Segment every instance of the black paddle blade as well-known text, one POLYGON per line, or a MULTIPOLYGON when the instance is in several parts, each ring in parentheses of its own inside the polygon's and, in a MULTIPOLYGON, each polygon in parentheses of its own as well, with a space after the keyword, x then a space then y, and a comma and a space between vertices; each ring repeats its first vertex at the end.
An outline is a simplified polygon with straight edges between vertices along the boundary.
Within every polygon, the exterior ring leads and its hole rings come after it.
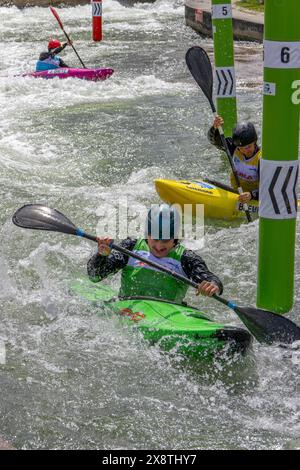
POLYGON ((18 226, 24 228, 59 232, 68 234, 77 235, 77 229, 72 222, 61 213, 55 209, 50 208, 46 206, 38 204, 30 204, 22 207, 16 211, 12 218, 13 223, 18 226))
POLYGON ((265 343, 269 344, 276 343, 290 344, 300 339, 300 328, 290 320, 280 315, 270 311, 245 307, 246 308, 234 307, 235 311, 251 333, 260 343, 265 343))
POLYGON ((209 58, 207 54, 201 47, 197 46, 193 46, 187 51, 186 56, 186 63, 193 77, 209 101, 213 112, 216 112, 216 109, 212 99, 213 93, 213 75, 211 63, 209 58))

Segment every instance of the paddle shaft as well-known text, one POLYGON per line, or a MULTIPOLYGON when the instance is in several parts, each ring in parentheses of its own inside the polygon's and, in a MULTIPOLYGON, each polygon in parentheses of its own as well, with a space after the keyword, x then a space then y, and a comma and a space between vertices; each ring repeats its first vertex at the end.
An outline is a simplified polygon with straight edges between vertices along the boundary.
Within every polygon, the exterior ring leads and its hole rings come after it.
POLYGON ((69 44, 70 44, 78 58, 83 67, 83 68, 87 68, 80 57, 70 39, 69 36, 65 30, 61 20, 58 14, 54 8, 52 7, 49 8, 57 20, 60 27, 64 33, 66 37, 69 44))
MULTIPOLYGON (((133 252, 113 243, 111 244, 111 248, 121 252, 124 254, 146 263, 151 266, 168 274, 185 283, 197 289, 199 284, 180 274, 165 267, 160 264, 153 261, 147 259, 133 252)), ((233 305, 231 302, 215 294, 214 293, 212 297, 216 298, 215 299, 228 306, 233 305)))
POLYGON ((64 29, 62 29, 67 39, 74 51, 83 67, 83 68, 87 68, 80 57, 76 50, 74 46, 70 41, 70 39, 68 35, 64 29))

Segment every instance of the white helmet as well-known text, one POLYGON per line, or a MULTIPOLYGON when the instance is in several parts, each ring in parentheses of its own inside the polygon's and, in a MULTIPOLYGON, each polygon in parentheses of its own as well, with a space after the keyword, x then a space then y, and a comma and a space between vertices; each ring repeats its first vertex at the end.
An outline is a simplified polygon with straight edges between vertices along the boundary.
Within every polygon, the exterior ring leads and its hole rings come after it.
POLYGON ((165 204, 160 205, 156 204, 151 206, 151 208, 148 212, 146 223, 146 237, 150 235, 152 239, 163 240, 167 240, 176 239, 180 238, 181 220, 181 215, 176 207, 165 204))

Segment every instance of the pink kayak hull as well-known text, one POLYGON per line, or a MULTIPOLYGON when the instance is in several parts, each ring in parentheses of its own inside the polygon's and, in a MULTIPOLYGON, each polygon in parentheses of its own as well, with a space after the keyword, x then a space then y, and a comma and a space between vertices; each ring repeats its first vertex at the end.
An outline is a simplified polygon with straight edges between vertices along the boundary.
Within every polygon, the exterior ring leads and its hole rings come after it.
POLYGON ((42 78, 49 79, 57 77, 61 79, 70 78, 75 78, 93 81, 105 80, 113 74, 114 70, 110 68, 88 69, 80 68, 60 68, 58 69, 54 69, 36 72, 27 73, 23 75, 37 78, 42 78))

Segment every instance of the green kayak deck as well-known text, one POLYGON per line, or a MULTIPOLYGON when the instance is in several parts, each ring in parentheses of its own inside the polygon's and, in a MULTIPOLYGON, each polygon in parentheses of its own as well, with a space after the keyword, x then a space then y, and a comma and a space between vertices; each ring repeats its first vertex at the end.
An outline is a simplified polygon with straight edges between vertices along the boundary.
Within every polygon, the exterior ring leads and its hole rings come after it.
POLYGON ((239 352, 243 354, 247 351, 251 343, 251 335, 242 328, 216 323, 205 316, 202 312, 195 308, 187 305, 150 297, 142 297, 118 298, 116 292, 101 283, 93 283, 87 280, 73 282, 71 289, 83 298, 97 304, 102 303, 108 304, 111 309, 122 317, 123 321, 130 323, 140 330, 146 340, 153 344, 157 343, 165 350, 174 350, 179 353, 190 356, 211 355, 220 352, 232 353, 239 352))

